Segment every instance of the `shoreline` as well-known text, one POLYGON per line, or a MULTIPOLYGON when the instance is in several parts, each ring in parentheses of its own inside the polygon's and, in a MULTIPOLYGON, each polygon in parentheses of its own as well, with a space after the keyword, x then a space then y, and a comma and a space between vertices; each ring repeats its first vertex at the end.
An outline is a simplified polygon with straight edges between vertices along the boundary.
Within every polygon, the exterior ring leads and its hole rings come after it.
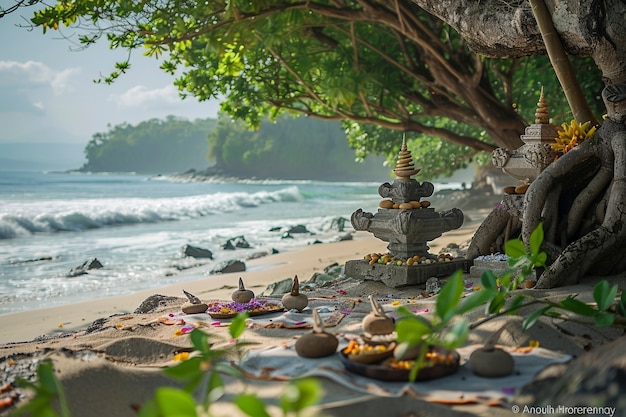
MULTIPOLYGON (((56 336, 65 333, 83 330, 96 320, 118 314, 132 314, 146 298, 156 294, 167 296, 183 297, 182 288, 204 300, 217 299, 224 299, 228 300, 240 277, 244 280, 246 287, 258 294, 265 290, 268 285, 297 275, 302 282, 309 280, 314 272, 322 272, 324 268, 334 263, 342 265, 348 260, 361 259, 364 255, 374 252, 387 253, 387 243, 364 231, 353 232, 353 239, 349 240, 301 246, 289 251, 247 261, 247 270, 243 272, 203 276, 198 279, 136 292, 124 295, 102 298, 65 305, 0 315, 0 345, 33 341, 42 336, 56 336)), ((432 253, 436 253, 442 248, 452 243, 462 244, 470 239, 480 221, 474 217, 468 224, 444 234, 429 245, 432 253)), ((197 274, 201 271, 187 271, 188 274, 197 274)))
POLYGON ((54 335, 82 330, 96 320, 118 314, 132 313, 146 298, 156 294, 168 296, 183 297, 182 288, 204 299, 230 299, 233 288, 237 286, 238 278, 242 277, 247 287, 260 294, 269 284, 297 275, 303 280, 308 280, 313 273, 322 271, 325 267, 335 262, 344 264, 347 260, 359 258, 370 252, 379 251, 386 251, 386 243, 377 239, 366 232, 355 232, 353 240, 310 245, 295 248, 291 251, 276 254, 248 261, 246 271, 219 275, 210 275, 194 280, 136 292, 125 295, 102 298, 71 304, 5 314, 0 316, 0 344, 27 342, 44 335, 54 335))

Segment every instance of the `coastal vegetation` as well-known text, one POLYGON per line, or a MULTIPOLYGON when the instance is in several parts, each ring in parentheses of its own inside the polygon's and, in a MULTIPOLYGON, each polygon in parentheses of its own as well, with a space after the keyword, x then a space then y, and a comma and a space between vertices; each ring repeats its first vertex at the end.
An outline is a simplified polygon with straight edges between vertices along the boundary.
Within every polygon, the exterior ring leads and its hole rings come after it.
POLYGON ((246 178, 310 179, 315 180, 385 180, 391 171, 383 166, 384 158, 369 157, 365 160, 355 161, 354 151, 347 145, 346 136, 339 122, 326 122, 312 118, 283 116, 274 122, 264 120, 258 129, 250 130, 243 121, 234 120, 221 114, 217 120, 209 118, 190 121, 170 116, 164 120, 152 119, 135 125, 125 124, 110 127, 108 132, 94 134, 85 149, 86 162, 80 170, 94 172, 182 173, 192 169, 211 175, 246 178))
POLYGON ((117 172, 166 173, 177 172, 194 168, 202 168, 207 166, 207 134, 216 127, 216 119, 199 119, 190 121, 170 116, 164 120, 156 119, 144 121, 136 125, 124 124, 109 127, 109 131, 94 134, 84 150, 87 161, 81 169, 82 171, 97 172, 117 172))

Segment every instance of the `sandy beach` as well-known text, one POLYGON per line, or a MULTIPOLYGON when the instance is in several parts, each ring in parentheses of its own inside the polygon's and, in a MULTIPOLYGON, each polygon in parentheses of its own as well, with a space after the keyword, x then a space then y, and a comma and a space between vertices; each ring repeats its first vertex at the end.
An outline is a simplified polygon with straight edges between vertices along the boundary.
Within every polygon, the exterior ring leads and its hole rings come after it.
MULTIPOLYGON (((139 406, 149 399, 158 386, 178 385, 163 375, 161 369, 172 365, 176 352, 190 350, 190 341, 181 331, 180 310, 184 289, 204 300, 229 300, 240 276, 245 281, 246 287, 259 294, 271 284, 297 275, 302 282, 331 264, 362 258, 367 253, 386 252, 386 244, 365 232, 355 232, 352 240, 314 245, 249 261, 246 272, 204 277, 195 281, 113 298, 95 299, 89 302, 0 316, 0 370, 9 373, 21 363, 50 358, 66 393, 73 416, 134 416, 139 406), (134 313, 141 303, 154 294, 176 298, 146 313, 134 313)), ((503 382, 494 381, 472 393, 460 382, 434 390, 432 385, 425 384, 410 388, 366 383, 354 380, 342 370, 328 375, 317 363, 309 371, 323 383, 324 395, 319 405, 311 410, 312 415, 349 416, 353 415, 402 417, 423 416, 513 415, 511 402, 518 398, 500 393, 503 382)), ((520 332, 521 316, 496 319, 471 333, 467 346, 481 343, 505 323, 511 324, 499 342, 512 351, 529 345, 531 340, 539 340, 541 348, 536 350, 536 358, 526 355, 534 370, 518 365, 516 377, 510 384, 521 392, 521 382, 530 383, 546 361, 564 373, 571 359, 617 339, 620 333, 612 329, 597 330, 590 334, 586 327, 543 320, 529 332, 520 332)), ((311 306, 341 310, 342 314, 331 314, 329 330, 345 342, 350 334, 359 334, 362 319, 369 311, 367 295, 382 297, 387 311, 393 311, 394 305, 409 303, 420 312, 433 307, 433 299, 419 299, 423 286, 391 288, 371 282, 354 282, 309 293, 311 306)), ((254 393, 267 403, 271 415, 280 415, 277 398, 292 375, 254 375, 254 368, 242 367, 249 377, 244 382, 226 377, 226 393, 210 410, 217 416, 243 416, 231 403, 233 396, 244 389, 254 393)), ((306 326, 291 328, 284 323, 277 327, 278 317, 273 324, 262 318, 250 321, 242 339, 256 344, 251 349, 285 349, 292 353, 294 340, 311 330, 306 326)), ((468 242, 482 219, 478 213, 459 229, 448 233, 430 244, 432 254, 451 244, 463 245, 468 242)), ((575 292, 584 300, 592 300, 591 291, 594 281, 590 280, 574 288, 559 289, 550 294, 563 296, 575 292)), ((216 347, 228 345, 227 321, 215 323, 205 330, 217 338, 216 347)), ((15 402, 21 401, 21 394, 11 386, 6 388, 5 399, 12 395, 15 402)), ((475 311, 468 318, 476 321, 484 313, 475 311)), ((623 277, 612 277, 611 282, 622 286, 623 277)), ((8 415, 13 407, 9 406, 0 411, 0 415, 8 415)))

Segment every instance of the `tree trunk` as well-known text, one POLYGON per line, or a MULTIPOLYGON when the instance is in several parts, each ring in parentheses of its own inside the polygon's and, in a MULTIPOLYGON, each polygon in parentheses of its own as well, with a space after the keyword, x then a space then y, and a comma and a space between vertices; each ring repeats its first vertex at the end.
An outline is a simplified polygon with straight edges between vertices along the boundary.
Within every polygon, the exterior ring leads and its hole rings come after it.
POLYGON ((575 120, 581 123, 591 121, 594 126, 599 124, 592 112, 577 81, 570 62, 563 48, 561 41, 553 23, 552 18, 543 0, 529 0, 535 18, 545 44, 548 55, 566 97, 575 120))

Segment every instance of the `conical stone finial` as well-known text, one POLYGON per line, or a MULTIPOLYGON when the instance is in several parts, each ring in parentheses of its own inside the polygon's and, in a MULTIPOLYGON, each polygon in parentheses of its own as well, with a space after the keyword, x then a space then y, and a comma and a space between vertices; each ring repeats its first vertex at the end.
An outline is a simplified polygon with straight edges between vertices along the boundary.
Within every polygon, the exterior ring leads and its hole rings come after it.
POLYGON ((549 124, 549 112, 547 103, 545 99, 543 86, 542 86, 539 100, 537 104, 537 109, 535 115, 535 124, 549 124))
POLYGON ((412 157, 411 152, 407 149, 406 140, 404 136, 403 138, 402 145, 396 165, 394 172, 399 179, 409 180, 412 175, 416 174, 421 170, 415 168, 412 157))

